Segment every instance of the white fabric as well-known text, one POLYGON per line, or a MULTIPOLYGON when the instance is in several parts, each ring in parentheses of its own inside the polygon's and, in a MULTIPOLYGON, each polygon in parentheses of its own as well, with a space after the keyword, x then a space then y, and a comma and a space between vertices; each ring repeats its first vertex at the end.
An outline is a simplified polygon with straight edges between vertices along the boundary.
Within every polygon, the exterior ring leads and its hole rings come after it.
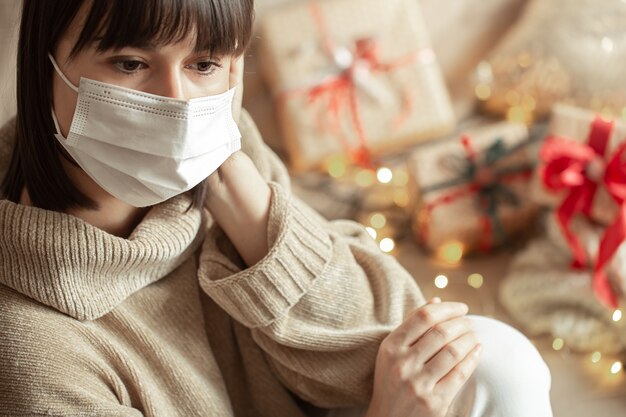
POLYGON ((479 367, 457 398, 446 417, 553 417, 550 400, 551 376, 550 371, 533 344, 521 332, 506 324, 486 317, 472 316, 479 340, 484 347, 479 367))
POLYGON ((59 68, 54 59, 49 56, 58 74, 68 86, 78 92, 78 99, 68 137, 64 139, 54 116, 57 132, 56 137, 71 156, 89 176, 110 194, 136 207, 152 206, 189 190, 213 173, 228 157, 241 148, 240 133, 231 113, 235 87, 222 94, 188 100, 179 100, 138 91, 92 80, 81 78, 79 87, 72 85, 59 68))
MULTIPOLYGON (((477 335, 484 348, 478 368, 454 401, 445 417, 553 417, 550 399, 551 377, 549 369, 532 343, 521 332, 506 324, 490 318, 479 316, 469 316, 473 321, 477 335)), ((345 409, 341 410, 333 410, 327 417, 361 417, 366 413, 364 409, 345 409)), ((421 416, 405 416, 409 417, 423 417, 421 416)))

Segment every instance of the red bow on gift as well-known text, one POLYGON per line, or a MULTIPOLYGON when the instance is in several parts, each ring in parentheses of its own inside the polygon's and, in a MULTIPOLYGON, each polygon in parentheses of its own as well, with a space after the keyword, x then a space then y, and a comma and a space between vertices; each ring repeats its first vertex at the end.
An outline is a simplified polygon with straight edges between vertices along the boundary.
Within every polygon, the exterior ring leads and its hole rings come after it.
MULTIPOLYGON (((367 77, 374 73, 388 73, 417 62, 428 62, 434 59, 434 55, 431 49, 427 48, 415 51, 390 63, 381 62, 379 54, 380 47, 379 42, 372 38, 356 39, 351 52, 344 48, 339 48, 334 42, 328 29, 321 9, 317 1, 311 1, 311 11, 321 35, 326 54, 336 60, 341 51, 342 60, 338 73, 325 77, 312 87, 302 88, 287 91, 286 98, 295 93, 306 93, 310 102, 315 102, 327 98, 327 112, 321 115, 325 117, 324 122, 329 122, 331 130, 341 139, 344 148, 348 150, 354 162, 365 168, 371 169, 375 168, 363 123, 359 112, 356 93, 357 89, 367 83, 367 77), (341 127, 341 112, 342 108, 347 108, 352 122, 355 128, 359 145, 355 148, 349 144, 349 140, 343 135, 341 127)), ((412 105, 411 96, 405 88, 401 114, 394 120, 392 128, 397 128, 409 117, 412 105)))
POLYGON ((587 144, 581 144, 565 138, 552 136, 547 139, 539 154, 544 164, 539 172, 545 187, 549 190, 558 192, 566 189, 570 191, 557 210, 557 217, 573 255, 573 267, 581 268, 588 264, 584 248, 570 228, 570 222, 577 213, 590 217, 593 200, 600 185, 604 186, 620 207, 620 212, 614 224, 608 227, 601 240, 600 248, 594 268, 593 287, 596 294, 601 301, 615 309, 618 305, 618 299, 607 278, 604 268, 626 238, 626 165, 623 161, 626 151, 626 144, 621 146, 611 157, 607 165, 605 162, 605 153, 614 126, 613 122, 604 120, 598 117, 593 121, 587 144))
MULTIPOLYGON (((309 98, 312 103, 325 96, 329 97, 328 107, 329 113, 332 117, 334 127, 336 132, 340 133, 340 113, 343 103, 347 104, 360 144, 358 148, 351 151, 352 158, 358 165, 369 168, 374 168, 358 108, 355 93, 355 80, 356 72, 363 68, 369 71, 377 70, 379 65, 376 45, 373 40, 363 39, 356 42, 355 55, 349 67, 339 75, 326 78, 324 82, 309 90, 309 98)), ((344 142, 344 146, 348 149, 347 140, 340 136, 344 142)))

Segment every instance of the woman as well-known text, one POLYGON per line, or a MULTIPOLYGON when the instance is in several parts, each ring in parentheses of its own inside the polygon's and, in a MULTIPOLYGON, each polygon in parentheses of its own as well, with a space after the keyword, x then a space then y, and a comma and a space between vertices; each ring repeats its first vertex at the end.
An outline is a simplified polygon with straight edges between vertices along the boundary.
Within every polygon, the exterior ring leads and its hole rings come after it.
POLYGON ((528 341, 509 327, 491 320, 466 317, 467 306, 433 300, 426 304, 413 279, 392 257, 382 254, 361 226, 349 221, 328 222, 289 193, 289 180, 284 166, 262 142, 247 114, 238 115, 234 91, 240 90, 241 59, 251 34, 253 0, 66 0, 59 2, 24 0, 18 61, 17 118, 2 129, 0 149, 12 149, 10 160, 0 163, 4 198, 0 206, 0 415, 127 416, 300 416, 330 408, 361 406, 368 416, 550 416, 548 370, 528 341), (523 366, 505 363, 502 353, 515 354, 523 366), (514 385, 519 382, 533 385, 521 390, 514 385), (479 366, 480 339, 485 351, 479 366))

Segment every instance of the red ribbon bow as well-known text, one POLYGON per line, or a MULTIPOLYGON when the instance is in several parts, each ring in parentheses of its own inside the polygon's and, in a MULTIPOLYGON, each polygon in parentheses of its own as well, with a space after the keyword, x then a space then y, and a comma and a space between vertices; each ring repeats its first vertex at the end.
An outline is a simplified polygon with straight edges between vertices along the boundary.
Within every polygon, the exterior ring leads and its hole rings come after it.
MULTIPOLYGON (((373 38, 364 38, 355 41, 352 59, 348 67, 343 69, 339 74, 326 77, 318 84, 312 88, 299 89, 288 91, 288 95, 295 93, 307 93, 310 102, 314 102, 324 97, 328 99, 327 107, 331 128, 340 138, 344 148, 348 150, 353 160, 360 166, 371 169, 375 168, 361 117, 358 109, 356 93, 358 84, 357 79, 359 72, 390 72, 416 62, 421 58, 425 59, 432 56, 432 50, 428 49, 419 50, 390 63, 381 63, 379 56, 379 43, 373 38), (346 137, 342 134, 341 123, 341 110, 344 106, 348 108, 352 122, 355 128, 359 144, 357 148, 350 146, 346 137)), ((336 46, 333 42, 320 7, 317 1, 311 1, 311 11, 321 35, 325 50, 328 56, 333 56, 336 50, 336 46)), ((394 123, 395 128, 410 116, 411 100, 409 93, 405 90, 404 97, 404 108, 394 123)))
MULTIPOLYGON (((374 167, 369 150, 363 125, 358 109, 355 91, 355 74, 359 67, 366 66, 368 70, 373 71, 380 67, 376 46, 373 40, 364 39, 356 41, 355 56, 350 66, 339 75, 326 78, 324 82, 310 89, 308 93, 310 102, 314 102, 326 96, 328 97, 328 108, 334 130, 339 133, 341 132, 340 123, 341 119, 340 114, 343 104, 347 103, 353 123, 355 127, 359 141, 359 147, 351 151, 352 158, 358 165, 369 168, 374 167)), ((340 136, 346 148, 349 148, 348 141, 344 137, 340 136)))
POLYGON ((620 206, 620 213, 615 223, 607 229, 601 240, 600 249, 594 269, 593 286, 595 293, 601 301, 612 307, 617 307, 618 301, 605 273, 604 268, 619 246, 626 238, 626 166, 622 161, 626 151, 626 145, 621 146, 610 159, 609 163, 605 165, 605 154, 614 125, 613 121, 606 121, 598 117, 593 121, 587 144, 581 144, 565 138, 553 136, 548 137, 539 155, 544 164, 540 170, 540 174, 545 187, 549 190, 558 192, 566 189, 570 191, 557 210, 557 218, 572 252, 574 268, 582 268, 588 264, 585 249, 570 228, 570 223, 575 215, 582 214, 590 218, 593 201, 599 186, 603 185, 620 206))

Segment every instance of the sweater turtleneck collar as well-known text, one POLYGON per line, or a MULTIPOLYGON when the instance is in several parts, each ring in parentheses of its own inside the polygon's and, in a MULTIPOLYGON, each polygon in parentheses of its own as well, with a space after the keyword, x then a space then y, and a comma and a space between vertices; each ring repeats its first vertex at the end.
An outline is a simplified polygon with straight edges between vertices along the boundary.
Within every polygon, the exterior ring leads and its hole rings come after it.
MULTIPOLYGON (((78 320, 93 320, 105 315, 135 292, 166 276, 190 257, 202 243, 210 216, 206 210, 187 209, 192 199, 187 195, 181 195, 151 208, 129 237, 125 239, 107 233, 71 215, 16 204, 7 200, 0 200, 0 283, 78 320)), ((15 121, 13 120, 0 130, 0 179, 3 175, 9 150, 12 146, 15 121)))
POLYGON ((186 211, 190 201, 189 196, 180 196, 152 208, 126 240, 107 233, 71 215, 20 205, 4 200, 0 200, 0 284, 6 285, 23 294, 79 320, 94 320, 109 312, 128 297, 142 288, 166 276, 180 265, 198 249, 203 239, 207 216, 197 209, 186 211))

